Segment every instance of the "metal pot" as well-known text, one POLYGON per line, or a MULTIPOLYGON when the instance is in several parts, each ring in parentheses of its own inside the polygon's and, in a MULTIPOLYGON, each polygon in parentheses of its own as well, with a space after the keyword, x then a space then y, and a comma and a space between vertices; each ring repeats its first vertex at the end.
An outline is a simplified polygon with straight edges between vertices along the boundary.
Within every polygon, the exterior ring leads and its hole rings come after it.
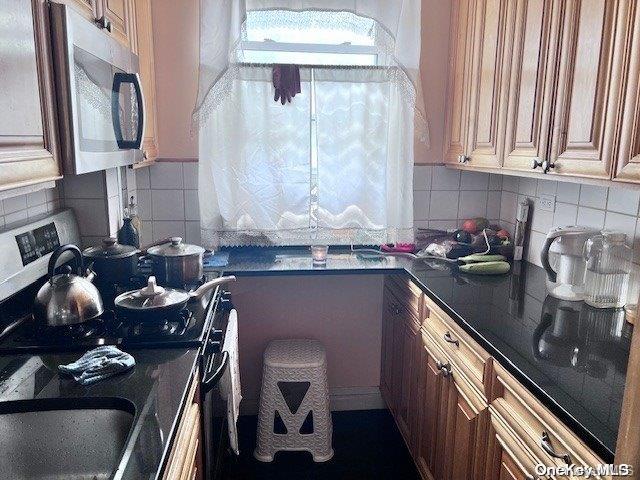
POLYGON ((93 262, 92 270, 97 274, 96 284, 109 286, 114 284, 119 285, 128 285, 133 277, 138 274, 138 262, 141 254, 140 250, 132 246, 117 243, 116 238, 108 237, 103 239, 101 245, 88 248, 83 251, 83 256, 93 262))
POLYGON ((182 237, 172 237, 169 243, 148 248, 147 252, 153 263, 153 272, 157 280, 159 285, 182 288, 186 285, 196 284, 202 279, 203 273, 203 254, 206 250, 199 246, 186 244, 182 243, 182 237))
POLYGON ((148 278, 148 285, 142 289, 125 292, 114 299, 114 306, 128 316, 134 315, 143 320, 157 321, 159 317, 155 314, 161 313, 160 318, 176 314, 184 308, 189 300, 201 298, 205 293, 219 285, 237 280, 235 276, 225 276, 206 282, 194 291, 187 292, 179 289, 165 288, 156 284, 156 279, 153 275, 148 278))
POLYGON ((102 300, 97 288, 91 283, 95 275, 92 271, 85 279, 82 253, 76 245, 65 245, 60 247, 52 254, 48 266, 49 279, 40 289, 35 300, 34 313, 37 318, 51 326, 61 326, 81 323, 94 318, 102 314, 104 310, 102 300), (77 274, 73 274, 71 267, 67 267, 67 272, 56 275, 55 271, 58 259, 63 253, 68 251, 73 253, 76 262, 77 274))

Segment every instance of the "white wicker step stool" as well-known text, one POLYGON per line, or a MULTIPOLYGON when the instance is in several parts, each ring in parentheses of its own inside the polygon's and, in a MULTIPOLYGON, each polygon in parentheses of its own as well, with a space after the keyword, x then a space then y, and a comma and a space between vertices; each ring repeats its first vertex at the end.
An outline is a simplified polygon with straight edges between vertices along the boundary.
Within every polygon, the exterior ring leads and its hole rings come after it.
POLYGON ((330 410, 326 366, 326 353, 320 341, 288 339, 271 341, 264 352, 263 377, 260 398, 257 434, 257 446, 253 454, 258 461, 271 462, 277 451, 307 451, 311 453, 315 462, 326 462, 333 457, 332 440, 332 423, 330 410), (294 392, 298 392, 298 400, 292 404, 291 398, 285 398, 285 392, 292 398, 294 392), (278 422, 281 432, 276 433, 278 422))

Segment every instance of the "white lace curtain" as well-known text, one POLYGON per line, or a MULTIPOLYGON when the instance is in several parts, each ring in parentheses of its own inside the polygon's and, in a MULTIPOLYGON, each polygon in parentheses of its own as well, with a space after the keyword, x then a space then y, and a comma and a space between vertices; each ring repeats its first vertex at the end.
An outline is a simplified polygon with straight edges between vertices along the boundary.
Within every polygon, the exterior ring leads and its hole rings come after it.
POLYGON ((420 0, 201 0, 201 55, 199 94, 193 120, 199 129, 199 191, 202 237, 205 246, 235 245, 350 244, 372 244, 413 241, 412 188, 413 141, 416 131, 424 142, 428 140, 418 76, 420 45, 420 0), (285 106, 274 102, 270 67, 244 63, 243 41, 262 40, 266 30, 270 40, 280 41, 278 34, 295 39, 295 32, 320 26, 330 27, 339 43, 343 36, 366 39, 386 61, 375 67, 301 67, 302 92, 285 106))

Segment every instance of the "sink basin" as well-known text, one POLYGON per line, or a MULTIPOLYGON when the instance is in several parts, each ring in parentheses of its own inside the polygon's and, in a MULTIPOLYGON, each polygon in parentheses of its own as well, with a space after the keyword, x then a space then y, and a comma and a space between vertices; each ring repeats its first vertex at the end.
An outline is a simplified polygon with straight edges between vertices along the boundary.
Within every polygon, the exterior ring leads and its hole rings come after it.
POLYGON ((116 398, 81 398, 77 399, 50 399, 0 402, 0 478, 23 479, 88 479, 108 479, 117 467, 133 423, 135 408, 129 401, 116 398))

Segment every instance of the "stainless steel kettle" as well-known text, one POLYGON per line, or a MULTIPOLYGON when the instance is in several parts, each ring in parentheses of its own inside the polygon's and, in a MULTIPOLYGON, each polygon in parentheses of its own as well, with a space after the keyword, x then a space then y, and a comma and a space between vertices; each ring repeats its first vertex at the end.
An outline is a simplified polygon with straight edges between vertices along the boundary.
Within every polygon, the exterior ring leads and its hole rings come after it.
POLYGON ((77 246, 69 244, 60 247, 52 254, 48 266, 49 279, 40 289, 36 297, 34 312, 36 318, 51 326, 61 326, 81 323, 94 318, 102 314, 104 309, 99 290, 92 284, 95 274, 91 272, 85 277, 82 253, 77 246), (77 274, 72 273, 71 267, 67 267, 67 271, 60 274, 55 273, 58 260, 66 252, 72 252, 75 258, 77 274))

